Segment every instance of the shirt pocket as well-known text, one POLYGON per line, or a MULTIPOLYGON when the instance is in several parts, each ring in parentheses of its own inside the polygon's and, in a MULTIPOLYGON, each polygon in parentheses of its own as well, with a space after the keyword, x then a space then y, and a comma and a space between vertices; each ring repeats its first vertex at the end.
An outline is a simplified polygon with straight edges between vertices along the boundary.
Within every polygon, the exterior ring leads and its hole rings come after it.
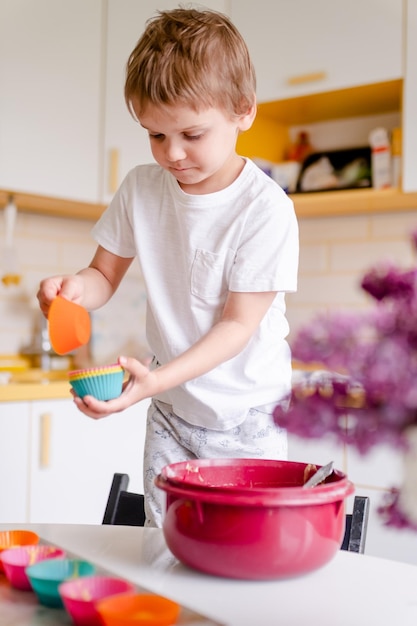
POLYGON ((234 251, 229 249, 221 253, 215 253, 202 249, 197 249, 195 255, 191 271, 191 291, 192 295, 202 298, 218 298, 226 293, 228 289, 230 271, 234 261, 234 251))

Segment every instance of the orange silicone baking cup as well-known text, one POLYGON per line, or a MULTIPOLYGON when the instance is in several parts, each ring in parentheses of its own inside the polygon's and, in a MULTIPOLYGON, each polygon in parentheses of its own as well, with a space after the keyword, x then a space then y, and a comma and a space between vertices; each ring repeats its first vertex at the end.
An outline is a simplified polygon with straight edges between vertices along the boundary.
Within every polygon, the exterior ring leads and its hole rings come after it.
POLYGON ((48 316, 49 328, 49 335, 52 347, 56 353, 61 355, 66 354, 84 345, 89 341, 91 333, 91 322, 89 314, 83 307, 58 295, 51 304, 48 316))
POLYGON ((164 597, 156 595, 137 593, 135 594, 123 594, 107 598, 98 602, 96 606, 99 614, 105 626, 169 626, 173 624, 177 621, 180 610, 179 604, 164 597))
MULTIPOLYGON (((40 538, 38 534, 32 531, 26 530, 18 530, 6 530, 0 532, 0 553, 10 548, 14 547, 18 547, 28 545, 34 545, 38 544, 40 538)), ((3 566, 0 560, 0 572, 3 572, 3 566)))

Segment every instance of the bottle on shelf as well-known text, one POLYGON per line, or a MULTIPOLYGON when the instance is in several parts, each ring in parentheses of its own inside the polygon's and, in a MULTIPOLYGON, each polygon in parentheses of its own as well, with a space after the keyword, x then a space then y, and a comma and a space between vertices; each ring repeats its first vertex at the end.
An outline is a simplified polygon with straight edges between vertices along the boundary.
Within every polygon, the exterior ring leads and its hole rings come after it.
POLYGON ((286 156, 286 161, 295 161, 299 163, 303 163, 308 156, 313 152, 313 148, 310 142, 309 134, 305 131, 300 131, 297 136, 295 143, 289 147, 286 156))

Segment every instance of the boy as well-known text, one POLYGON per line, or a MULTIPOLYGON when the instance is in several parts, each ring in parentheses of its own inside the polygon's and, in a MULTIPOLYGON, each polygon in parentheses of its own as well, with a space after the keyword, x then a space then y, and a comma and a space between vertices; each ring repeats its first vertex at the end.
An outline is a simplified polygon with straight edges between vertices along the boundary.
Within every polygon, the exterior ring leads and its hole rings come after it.
POLYGON ((72 276, 55 276, 41 282, 38 298, 45 316, 57 293, 91 310, 100 307, 111 298, 135 256, 140 262, 147 293, 147 343, 155 356, 150 369, 133 358, 120 357, 119 362, 131 376, 119 398, 103 403, 92 397, 74 398, 75 404, 86 415, 96 419, 118 412, 145 398, 153 398, 148 413, 144 463, 147 526, 161 526, 165 496, 154 487, 154 478, 165 464, 198 457, 286 457, 286 434, 274 425, 271 411, 290 391, 291 357, 285 338, 289 330, 285 315, 285 292, 296 290, 298 255, 298 230, 292 203, 282 190, 250 161, 235 153, 238 134, 250 128, 256 115, 255 75, 248 51, 240 34, 226 16, 208 10, 178 9, 160 12, 148 22, 144 33, 128 59, 124 98, 131 113, 148 133, 155 164, 137 166, 129 173, 109 206, 92 231, 99 246, 89 267, 72 276))

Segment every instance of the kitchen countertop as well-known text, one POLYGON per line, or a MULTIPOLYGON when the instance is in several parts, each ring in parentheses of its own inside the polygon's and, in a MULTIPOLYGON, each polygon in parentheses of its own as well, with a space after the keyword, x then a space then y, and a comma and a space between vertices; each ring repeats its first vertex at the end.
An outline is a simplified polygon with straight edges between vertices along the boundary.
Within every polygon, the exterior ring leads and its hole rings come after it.
MULTIPOLYGON (((205 624, 221 623, 230 626, 273 626, 280 624, 287 626, 313 625, 328 626, 368 626, 372 624, 414 626, 417 622, 417 566, 340 550, 329 564, 310 574, 290 579, 267 581, 242 581, 205 575, 184 566, 175 559, 166 546, 161 529, 104 525, 64 525, 43 524, 18 526, 36 531, 43 540, 60 546, 70 552, 90 561, 106 571, 167 597, 207 617, 205 624)), ((11 622, 12 625, 26 626, 26 622, 11 622)), ((41 619, 35 623, 41 625, 51 623, 41 619)), ((13 524, 0 526, 3 530, 12 528, 13 524)), ((53 621, 55 625, 68 622, 53 621)))
MULTIPOLYGON (((39 369, 29 369, 12 375, 11 381, 5 384, 0 384, 0 402, 29 401, 36 400, 59 399, 71 399, 70 386, 67 377, 67 371, 49 371, 45 372, 39 369)), ((294 370, 301 373, 304 369, 311 370, 324 369, 317 363, 308 368, 294 361, 293 366, 294 370)))
POLYGON ((0 384, 0 402, 25 401, 48 399, 71 399, 70 386, 67 376, 67 372, 57 371, 44 372, 38 369, 29 370, 13 374, 10 381, 4 384, 0 384))

